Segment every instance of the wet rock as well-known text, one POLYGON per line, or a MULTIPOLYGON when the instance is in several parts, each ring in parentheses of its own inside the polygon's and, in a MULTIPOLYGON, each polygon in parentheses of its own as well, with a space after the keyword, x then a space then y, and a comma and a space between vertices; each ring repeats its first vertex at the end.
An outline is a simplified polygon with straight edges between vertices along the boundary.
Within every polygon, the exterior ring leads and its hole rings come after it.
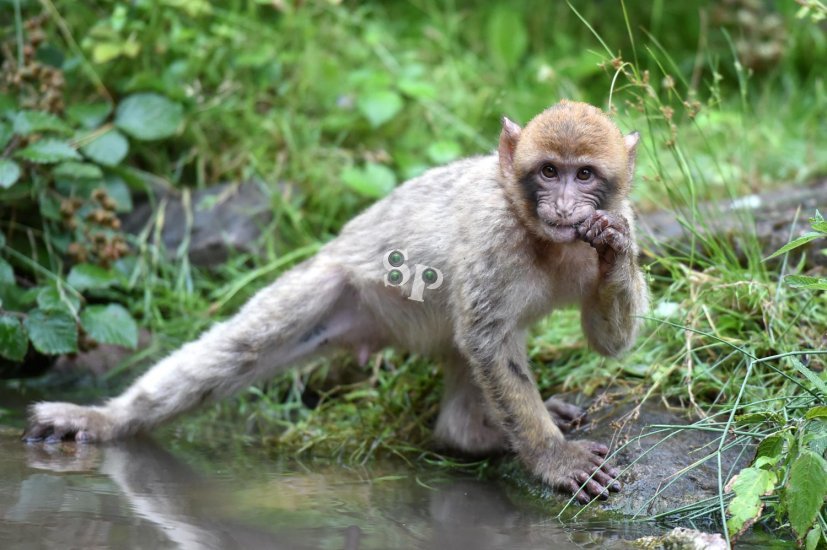
MULTIPOLYGON (((718 495, 718 469, 716 455, 720 432, 693 428, 685 412, 680 414, 669 409, 659 400, 648 400, 638 407, 635 403, 611 404, 599 398, 591 405, 587 423, 568 437, 575 439, 588 439, 608 444, 613 451, 619 449, 611 462, 622 471, 620 478, 623 489, 599 505, 605 510, 642 518, 666 513, 718 495)), ((748 464, 754 452, 744 444, 723 451, 721 457, 721 478, 723 483, 748 464)))
POLYGON ((136 234, 144 230, 148 223, 159 224, 161 231, 161 237, 168 254, 174 256, 180 245, 189 237, 187 248, 190 261, 200 266, 214 266, 225 262, 231 250, 255 252, 255 244, 263 228, 272 218, 271 202, 265 186, 258 182, 247 182, 239 185, 229 183, 216 185, 202 190, 184 191, 168 189, 155 193, 155 200, 138 204, 122 221, 125 230, 136 234), (163 212, 158 212, 163 204, 163 212))
POLYGON ((633 542, 634 546, 647 550, 726 550, 728 547, 724 538, 719 534, 714 534, 706 533, 692 529, 676 528, 666 534, 661 536, 655 536, 643 537, 633 542))

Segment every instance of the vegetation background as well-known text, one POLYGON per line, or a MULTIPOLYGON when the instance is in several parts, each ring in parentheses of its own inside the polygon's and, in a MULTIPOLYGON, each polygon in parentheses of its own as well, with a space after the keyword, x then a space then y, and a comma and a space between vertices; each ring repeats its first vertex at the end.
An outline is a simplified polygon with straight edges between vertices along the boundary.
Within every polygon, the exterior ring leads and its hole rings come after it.
MULTIPOLYGON (((639 400, 663 398, 697 413, 696 428, 720 432, 720 445, 705 458, 746 439, 761 442, 754 463, 714 500, 675 514, 682 517, 715 516, 731 538, 758 520, 789 530, 812 549, 825 542, 824 496, 827 492, 824 353, 827 322, 824 273, 794 246, 827 235, 827 223, 812 211, 812 231, 771 259, 754 236, 751 212, 711 212, 704 201, 745 196, 783 185, 808 184, 827 173, 826 6, 817 0, 636 1, 554 2, 367 1, 207 0, 66 1, 0 0, 0 51, 0 371, 22 392, 33 383, 18 378, 47 370, 55 358, 108 343, 136 349, 141 326, 154 337, 104 378, 85 381, 103 396, 237 306, 290 265, 308 256, 364 207, 426 168, 494 149, 502 114, 523 122, 561 97, 587 101, 611 110, 623 128, 643 132, 634 202, 642 212, 664 207, 678 213, 691 237, 665 250, 645 249, 655 305, 638 348, 622 360, 605 360, 586 350, 575 311, 559 312, 538 327, 529 346, 543 392, 572 389, 590 394, 608 388, 639 400), (268 193, 273 218, 262 230, 256 253, 238 252, 209 270, 190 264, 186 240, 175 250, 164 250, 160 234, 165 221, 161 207, 137 234, 122 231, 120 217, 151 190, 203 189, 222 182, 252 182, 268 193), (738 217, 738 238, 702 231, 712 216, 738 217)), ((379 453, 455 464, 426 447, 440 384, 435 364, 386 351, 376 357, 370 372, 354 371, 348 358, 316 364, 223 403, 179 428, 180 437, 203 437, 244 426, 242 438, 362 462, 379 453)))

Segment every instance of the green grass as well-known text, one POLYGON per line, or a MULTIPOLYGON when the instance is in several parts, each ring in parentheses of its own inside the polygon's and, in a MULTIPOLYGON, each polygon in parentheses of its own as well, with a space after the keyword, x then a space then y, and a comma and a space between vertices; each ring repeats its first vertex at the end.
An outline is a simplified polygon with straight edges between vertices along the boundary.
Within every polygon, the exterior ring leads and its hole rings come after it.
MULTIPOLYGON (((572 3, 571 7, 532 0, 497 5, 414 0, 396 3, 281 2, 279 11, 262 2, 138 2, 116 9, 108 2, 47 2, 52 49, 65 54, 68 104, 152 89, 185 104, 187 125, 176 139, 135 145, 126 163, 173 185, 202 187, 228 180, 258 179, 273 187, 273 221, 261 236, 263 255, 236 255, 211 272, 188 265, 183 249, 175 261, 164 260, 152 229, 137 239, 132 285, 107 297, 130 305, 131 312, 156 335, 158 349, 171 349, 194 336, 215 319, 232 314, 242 302, 292 264, 308 256, 372 200, 346 185, 342 173, 381 164, 400 182, 433 165, 494 149, 503 113, 521 122, 562 97, 585 100, 615 111, 620 126, 643 133, 633 198, 641 211, 670 207, 696 232, 686 246, 646 257, 654 307, 636 349, 621 360, 606 360, 587 350, 576 311, 557 312, 537 327, 528 346, 542 392, 622 388, 642 399, 668 398, 707 419, 701 425, 721 430, 720 449, 732 442, 724 437, 743 413, 765 415, 752 432, 766 436, 794 424, 807 433, 803 412, 824 401, 795 361, 799 351, 822 349, 827 317, 825 296, 779 283, 782 274, 797 272, 799 264, 762 261, 768 253, 747 233, 737 257, 728 238, 704 236, 704 221, 724 213, 700 210, 702 203, 761 191, 784 184, 804 184, 827 173, 827 94, 823 72, 827 40, 817 23, 795 18, 795 4, 777 4, 782 29, 767 33, 760 25, 771 13, 759 10, 752 24, 735 24, 738 9, 693 2, 572 3), (782 57, 748 66, 746 60, 767 45, 781 47, 782 57)), ((441 383, 433 362, 387 351, 375 358, 374 369, 337 384, 341 372, 360 371, 346 360, 325 361, 250 390, 177 428, 183 437, 192 439, 238 431, 288 452, 319 453, 361 463, 380 453, 455 465, 427 447, 441 383), (314 410, 302 403, 310 392, 322 399, 314 410)), ((723 514, 723 498, 680 514, 723 514)), ((810 353, 808 367, 822 381, 825 357, 810 353)), ((783 502, 782 490, 769 499, 783 502)), ((37 6, 23 3, 30 16, 37 6)))

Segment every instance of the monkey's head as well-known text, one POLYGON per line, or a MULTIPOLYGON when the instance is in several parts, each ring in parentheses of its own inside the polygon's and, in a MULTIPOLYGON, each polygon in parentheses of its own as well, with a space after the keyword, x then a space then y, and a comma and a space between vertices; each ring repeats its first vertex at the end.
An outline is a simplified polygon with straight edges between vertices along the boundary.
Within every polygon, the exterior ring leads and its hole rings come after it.
POLYGON ((635 152, 639 137, 637 132, 624 136, 611 119, 599 109, 588 104, 563 100, 536 116, 522 129, 515 123, 504 116, 498 151, 500 167, 506 188, 522 219, 533 232, 554 242, 562 243, 576 241, 576 227, 596 210, 615 210, 627 199, 630 190, 635 161, 635 152))

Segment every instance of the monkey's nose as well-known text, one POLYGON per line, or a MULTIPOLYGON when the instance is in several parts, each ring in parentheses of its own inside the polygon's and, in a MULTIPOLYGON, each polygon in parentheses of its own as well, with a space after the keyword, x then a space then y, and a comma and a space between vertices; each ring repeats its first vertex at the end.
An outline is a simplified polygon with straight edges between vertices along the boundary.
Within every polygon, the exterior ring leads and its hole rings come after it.
POLYGON ((564 205, 556 204, 555 209, 558 216, 563 219, 569 219, 573 213, 573 207, 569 205, 564 205))

